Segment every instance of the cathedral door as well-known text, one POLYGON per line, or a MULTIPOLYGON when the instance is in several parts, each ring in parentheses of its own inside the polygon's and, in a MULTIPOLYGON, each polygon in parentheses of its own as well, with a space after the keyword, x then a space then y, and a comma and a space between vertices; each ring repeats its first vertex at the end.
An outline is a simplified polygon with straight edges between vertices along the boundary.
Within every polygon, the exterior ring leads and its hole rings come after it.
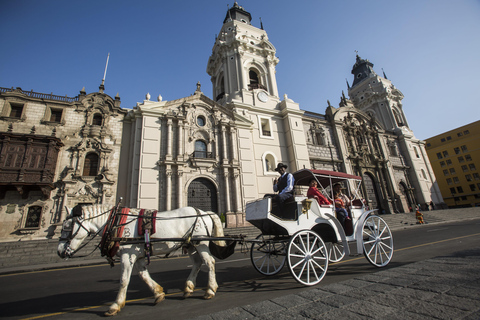
POLYGON ((366 194, 368 202, 370 209, 378 209, 379 207, 377 193, 374 181, 369 174, 365 173, 363 176, 363 180, 366 192, 366 194))
POLYGON ((207 179, 203 178, 198 178, 191 182, 188 188, 188 206, 195 207, 204 211, 212 211, 218 213, 217 196, 217 191, 215 186, 212 182, 207 179))

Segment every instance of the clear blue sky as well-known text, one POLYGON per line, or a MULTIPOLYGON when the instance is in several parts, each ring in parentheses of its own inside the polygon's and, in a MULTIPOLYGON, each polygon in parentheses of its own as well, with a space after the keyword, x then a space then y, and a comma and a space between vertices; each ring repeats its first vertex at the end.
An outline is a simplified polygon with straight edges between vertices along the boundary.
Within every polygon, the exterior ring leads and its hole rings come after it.
MULTIPOLYGON (((237 2, 253 15, 252 25, 260 27, 259 16, 281 62, 277 66, 277 80, 280 96, 286 93, 303 109, 324 114, 328 100, 337 107, 343 90, 347 93, 346 79, 352 84, 351 69, 355 61, 355 52, 374 63, 374 70, 380 75, 383 69, 387 76, 404 95, 403 106, 408 121, 417 138, 425 139, 480 119, 479 91, 480 75, 480 0, 404 0, 400 1, 360 0, 333 1, 321 0, 301 1, 281 0, 271 1, 245 0, 237 2)), ((119 92, 123 108, 132 108, 150 92, 153 101, 160 93, 166 101, 192 95, 199 80, 205 95, 212 97, 211 81, 205 70, 215 38, 221 27, 229 5, 234 1, 122 1, 116 0, 88 1, 12 1, 0 0, 0 26, 2 33, 0 56, 0 86, 61 95, 76 96, 84 86, 88 93, 97 91, 102 78, 108 52, 110 56, 105 85, 107 94, 113 97, 119 92)))

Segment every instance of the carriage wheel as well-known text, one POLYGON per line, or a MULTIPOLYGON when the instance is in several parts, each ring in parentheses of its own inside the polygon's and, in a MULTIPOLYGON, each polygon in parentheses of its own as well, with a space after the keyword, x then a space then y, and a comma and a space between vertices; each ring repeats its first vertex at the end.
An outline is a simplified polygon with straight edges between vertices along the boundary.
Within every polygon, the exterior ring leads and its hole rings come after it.
POLYGON ((371 264, 377 267, 384 267, 391 261, 393 254, 393 236, 388 226, 384 220, 378 216, 372 215, 366 219, 363 225, 363 247, 365 256, 371 264))
POLYGON ((296 233, 289 241, 287 254, 288 258, 288 263, 290 272, 297 282, 309 286, 317 284, 321 281, 327 272, 328 264, 328 253, 325 244, 320 236, 316 232, 309 230, 304 230, 296 233))
POLYGON ((329 262, 338 262, 342 260, 344 258, 345 254, 343 243, 339 242, 334 243, 328 242, 327 241, 326 245, 328 253, 329 262))
POLYGON ((286 258, 285 251, 285 242, 273 240, 274 236, 260 235, 255 239, 263 242, 253 242, 251 248, 250 255, 252 263, 256 270, 261 274, 269 276, 277 274, 283 267, 285 263, 286 258))

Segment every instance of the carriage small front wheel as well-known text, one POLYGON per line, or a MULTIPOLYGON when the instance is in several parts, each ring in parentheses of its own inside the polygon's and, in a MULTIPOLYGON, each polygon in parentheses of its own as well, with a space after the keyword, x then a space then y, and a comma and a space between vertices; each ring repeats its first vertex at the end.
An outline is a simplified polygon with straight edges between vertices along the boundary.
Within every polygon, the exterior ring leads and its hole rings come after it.
POLYGON ((331 242, 327 242, 326 244, 328 251, 329 262, 333 263, 341 261, 344 258, 345 254, 344 246, 343 246, 342 242, 337 242, 333 243, 331 242))
POLYGON ((274 236, 265 235, 261 234, 255 239, 260 241, 254 241, 250 250, 250 258, 255 269, 262 274, 266 276, 272 276, 280 272, 285 264, 286 253, 285 252, 285 241, 276 240, 274 236))
POLYGON ((391 261, 394 249, 393 242, 393 236, 386 222, 380 217, 375 215, 371 215, 364 221, 363 228, 363 248, 366 259, 373 265, 377 267, 384 267, 391 261))
POLYGON ((326 274, 328 266, 328 253, 327 248, 323 240, 316 232, 309 230, 302 230, 293 235, 288 244, 287 252, 288 264, 290 272, 296 281, 304 285, 310 286, 318 284, 326 274))

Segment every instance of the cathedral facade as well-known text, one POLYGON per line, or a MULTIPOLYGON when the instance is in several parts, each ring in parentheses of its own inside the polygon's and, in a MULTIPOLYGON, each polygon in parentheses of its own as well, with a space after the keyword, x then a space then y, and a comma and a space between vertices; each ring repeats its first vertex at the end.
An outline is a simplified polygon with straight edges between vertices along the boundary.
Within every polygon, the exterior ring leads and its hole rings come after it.
POLYGON ((433 202, 440 205, 443 201, 427 156, 423 141, 416 139, 406 120, 402 105, 403 95, 385 75, 380 76, 374 72, 372 63, 357 56, 352 71, 354 78, 352 85, 348 85, 348 98, 343 94, 338 108, 328 104, 324 115, 302 110, 299 105, 286 96, 279 98, 275 73, 276 66, 279 62, 274 45, 269 41, 266 31, 251 24, 251 14, 236 3, 228 11, 207 63, 207 70, 212 82, 212 98, 208 98, 201 90, 199 83, 192 96, 172 101, 162 101, 161 95, 154 102, 149 95, 127 114, 124 125, 118 193, 124 197, 126 206, 168 210, 189 205, 225 215, 227 226, 244 226, 245 204, 272 192, 272 183, 277 174, 274 170, 279 162, 287 164, 290 172, 305 168, 336 170, 363 177, 361 193, 371 207, 382 213, 406 212, 415 206, 433 202))

